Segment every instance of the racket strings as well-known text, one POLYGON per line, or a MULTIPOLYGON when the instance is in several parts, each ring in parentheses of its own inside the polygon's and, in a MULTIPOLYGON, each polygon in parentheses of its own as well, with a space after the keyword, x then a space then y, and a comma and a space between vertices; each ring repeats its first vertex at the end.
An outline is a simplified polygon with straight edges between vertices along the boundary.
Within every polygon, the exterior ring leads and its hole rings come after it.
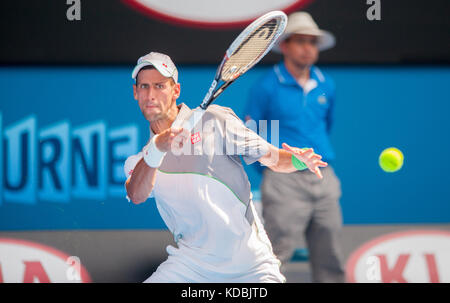
POLYGON ((224 65, 222 70, 221 77, 223 81, 230 81, 234 79, 245 72, 254 65, 254 63, 259 61, 260 57, 263 56, 266 50, 274 39, 277 38, 277 30, 280 25, 279 19, 272 19, 265 23, 261 26, 253 30, 237 49, 232 54, 224 65))

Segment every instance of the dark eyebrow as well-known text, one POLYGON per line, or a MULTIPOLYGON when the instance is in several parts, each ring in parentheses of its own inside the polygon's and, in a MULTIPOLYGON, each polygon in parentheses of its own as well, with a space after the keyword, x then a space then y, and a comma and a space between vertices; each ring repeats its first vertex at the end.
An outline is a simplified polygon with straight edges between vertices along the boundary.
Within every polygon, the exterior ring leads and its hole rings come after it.
POLYGON ((165 84, 169 81, 171 80, 169 79, 167 79, 162 81, 150 83, 144 82, 137 83, 136 85, 152 85, 165 84))

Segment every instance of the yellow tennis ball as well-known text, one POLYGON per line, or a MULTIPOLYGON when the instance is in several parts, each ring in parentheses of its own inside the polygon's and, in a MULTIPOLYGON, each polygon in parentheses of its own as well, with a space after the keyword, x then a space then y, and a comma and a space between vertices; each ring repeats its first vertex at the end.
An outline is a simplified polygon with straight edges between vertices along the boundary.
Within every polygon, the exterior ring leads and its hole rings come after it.
POLYGON ((402 152, 398 149, 394 147, 390 147, 382 151, 379 157, 379 164, 382 169, 386 172, 395 172, 399 170, 403 165, 404 157, 402 152))

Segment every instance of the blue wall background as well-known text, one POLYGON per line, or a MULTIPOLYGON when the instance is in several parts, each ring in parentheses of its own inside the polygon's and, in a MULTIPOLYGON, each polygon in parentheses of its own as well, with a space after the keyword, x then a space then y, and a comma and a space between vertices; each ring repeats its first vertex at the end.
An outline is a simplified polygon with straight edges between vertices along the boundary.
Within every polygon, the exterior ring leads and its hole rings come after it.
MULTIPOLYGON (((450 223, 450 188, 447 174, 450 170, 450 164, 447 158, 450 153, 449 133, 450 129, 450 94, 449 89, 450 67, 336 66, 321 66, 335 79, 337 86, 336 118, 331 138, 338 156, 333 165, 342 182, 343 194, 341 202, 345 224, 424 223, 450 223), (392 146, 400 148, 405 156, 404 166, 399 172, 391 174, 383 172, 378 165, 378 155, 383 149, 392 146)), ((148 128, 132 96, 131 67, 1 67, 0 72, 0 129, 4 139, 5 129, 23 119, 34 115, 37 131, 64 120, 68 121, 72 127, 101 121, 107 130, 128 125, 135 125, 139 131, 139 148, 147 141, 148 128)), ((152 200, 137 206, 129 203, 119 195, 108 195, 103 199, 83 199, 72 197, 66 202, 36 200, 35 204, 17 203, 4 198, 4 186, 0 201, 0 230, 65 229, 137 229, 144 228, 159 229, 165 227, 152 200)), ((192 107, 197 105, 209 88, 216 66, 181 66, 179 70, 182 89, 180 101, 192 107)), ((216 103, 233 108, 237 114, 241 116, 248 88, 271 67, 261 65, 251 70, 222 94, 216 103)), ((252 186, 256 190, 261 179, 253 167, 247 167, 252 186)))

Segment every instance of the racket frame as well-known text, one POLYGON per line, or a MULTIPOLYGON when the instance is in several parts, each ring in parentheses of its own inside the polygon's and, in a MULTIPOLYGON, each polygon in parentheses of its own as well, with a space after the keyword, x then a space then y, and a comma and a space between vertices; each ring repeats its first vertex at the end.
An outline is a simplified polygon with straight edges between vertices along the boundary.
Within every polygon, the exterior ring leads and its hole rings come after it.
MULTIPOLYGON (((195 125, 201 118, 209 105, 230 85, 238 78, 259 62, 270 50, 285 30, 287 23, 287 17, 285 13, 281 11, 272 11, 255 20, 240 33, 231 44, 227 50, 221 62, 216 71, 215 77, 211 84, 209 89, 199 107, 195 110, 193 112, 187 122, 184 126, 187 130, 191 131, 195 125), (279 19, 279 24, 273 37, 272 40, 263 52, 242 72, 236 74, 231 81, 223 81, 221 78, 222 70, 226 62, 248 37, 252 33, 258 28, 267 22, 275 18, 279 19)), ((182 121, 176 125, 172 125, 172 127, 177 126, 175 127, 181 126, 182 121)))
POLYGON ((228 48, 221 63, 218 67, 214 78, 207 93, 204 98, 200 106, 204 111, 229 85, 259 62, 270 50, 284 31, 287 24, 287 17, 285 13, 281 11, 272 11, 260 17, 247 26, 235 39, 228 48), (239 73, 230 81, 221 81, 221 73, 224 65, 233 54, 249 36, 252 33, 258 28, 270 20, 278 17, 279 24, 272 40, 266 48, 264 52, 259 55, 257 59, 252 62, 251 65, 246 68, 244 72, 239 73), (219 85, 222 82, 224 84, 219 85))

